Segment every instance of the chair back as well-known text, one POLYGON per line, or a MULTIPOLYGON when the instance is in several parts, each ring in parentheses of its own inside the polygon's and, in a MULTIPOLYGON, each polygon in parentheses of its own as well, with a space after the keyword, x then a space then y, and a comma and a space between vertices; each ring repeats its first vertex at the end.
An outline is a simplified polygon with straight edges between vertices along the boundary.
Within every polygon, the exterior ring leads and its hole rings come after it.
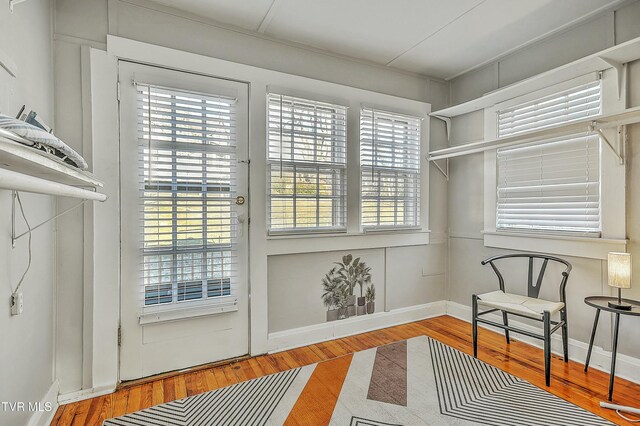
POLYGON ((482 265, 490 264, 490 265, 497 276, 499 281, 500 290, 505 291, 504 278, 495 264, 495 261, 504 259, 517 258, 528 258, 528 268, 527 297, 538 298, 540 290, 549 261, 559 263, 565 266, 560 284, 559 293, 560 301, 566 303, 566 294, 565 290, 567 282, 572 266, 568 261, 557 257, 542 254, 524 253, 517 254, 511 254, 495 256, 481 262, 482 265), (534 259, 542 259, 542 264, 534 281, 534 259))

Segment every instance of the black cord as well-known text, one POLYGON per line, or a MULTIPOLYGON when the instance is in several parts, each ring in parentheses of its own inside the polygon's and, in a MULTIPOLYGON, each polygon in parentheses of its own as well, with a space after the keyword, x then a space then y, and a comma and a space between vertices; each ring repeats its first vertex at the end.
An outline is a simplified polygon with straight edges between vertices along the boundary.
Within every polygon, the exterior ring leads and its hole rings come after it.
POLYGON ((22 216, 27 226, 29 238, 28 239, 28 264, 14 292, 12 293, 17 293, 25 278, 25 277, 30 269, 32 261, 32 229, 25 214, 23 206, 20 197, 19 192, 16 192, 16 199, 18 203, 22 216))

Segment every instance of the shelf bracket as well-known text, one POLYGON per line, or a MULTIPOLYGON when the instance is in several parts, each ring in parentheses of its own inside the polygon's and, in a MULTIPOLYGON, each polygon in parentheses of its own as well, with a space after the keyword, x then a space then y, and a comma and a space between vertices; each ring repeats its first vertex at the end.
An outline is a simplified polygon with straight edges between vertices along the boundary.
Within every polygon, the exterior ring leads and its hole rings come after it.
POLYGON ((622 95, 623 85, 624 79, 626 75, 626 64, 623 64, 617 61, 600 56, 600 59, 614 69, 616 73, 617 83, 617 87, 618 99, 621 99, 622 95))
POLYGON ((437 160, 428 160, 433 164, 434 164, 447 181, 449 181, 449 158, 445 158, 445 167, 444 169, 438 164, 437 160))
POLYGON ((611 150, 619 160, 619 164, 622 165, 625 163, 625 150, 627 134, 626 130, 626 126, 622 125, 617 127, 616 140, 618 147, 617 149, 615 148, 609 139, 600 128, 597 128, 597 122, 594 121, 589 127, 589 131, 598 133, 600 137, 606 144, 611 150))
POLYGON ((52 221, 73 210, 91 200, 86 199, 65 210, 46 220, 32 227, 28 230, 16 236, 16 202, 18 195, 18 191, 13 190, 11 198, 12 198, 12 214, 11 237, 12 247, 15 248, 17 240, 27 235, 31 232, 52 221))
POLYGON ((447 141, 450 141, 451 123, 452 125, 451 118, 443 116, 437 115, 431 115, 431 116, 440 120, 444 121, 446 129, 447 141))
POLYGON ((16 5, 24 2, 28 0, 9 0, 9 7, 10 13, 13 13, 14 11, 14 6, 16 5))

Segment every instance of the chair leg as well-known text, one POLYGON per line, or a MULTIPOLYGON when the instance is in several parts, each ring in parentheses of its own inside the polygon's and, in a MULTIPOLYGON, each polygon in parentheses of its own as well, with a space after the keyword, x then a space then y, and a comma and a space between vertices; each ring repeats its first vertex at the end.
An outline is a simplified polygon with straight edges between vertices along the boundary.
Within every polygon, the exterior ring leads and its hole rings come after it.
MULTIPOLYGON (((507 312, 504 312, 503 310, 502 314, 503 318, 503 322, 505 326, 508 326, 508 317, 507 312)), ((509 344, 510 344, 510 339, 509 332, 510 331, 505 329, 505 333, 506 343, 509 344)))
POLYGON ((545 374, 545 380, 546 386, 550 386, 550 380, 551 358, 551 333, 550 312, 545 310, 543 314, 544 332, 544 352, 545 374))
POLYGON ((563 352, 564 354, 564 361, 566 364, 569 360, 568 351, 568 334, 567 315, 566 308, 561 311, 561 320, 565 323, 562 327, 563 352))
POLYGON ((478 307, 477 300, 477 295, 473 294, 472 297, 472 338, 473 352, 473 356, 477 358, 478 335, 477 324, 478 307))

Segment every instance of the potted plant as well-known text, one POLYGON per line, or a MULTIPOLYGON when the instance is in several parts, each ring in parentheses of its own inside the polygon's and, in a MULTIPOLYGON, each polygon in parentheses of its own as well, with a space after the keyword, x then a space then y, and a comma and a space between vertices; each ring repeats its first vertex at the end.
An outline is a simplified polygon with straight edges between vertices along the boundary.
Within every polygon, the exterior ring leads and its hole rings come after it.
POLYGON ((337 293, 342 283, 341 277, 336 272, 337 268, 333 267, 321 280, 323 288, 322 301, 327 308, 326 321, 332 321, 337 320, 339 315, 338 310, 339 297, 337 293))
POLYGON ((365 262, 359 262, 359 258, 354 261, 354 274, 356 283, 360 286, 360 297, 357 298, 358 311, 358 315, 362 315, 366 313, 365 310, 365 298, 363 292, 363 288, 371 283, 371 268, 366 266, 365 262))
MULTIPOLYGON (((356 315, 356 310, 355 306, 356 298, 353 291, 356 284, 355 275, 354 260, 352 254, 348 254, 342 257, 342 262, 335 262, 338 268, 338 273, 343 279, 344 283, 347 288, 347 305, 349 308, 349 315, 356 315)), ((359 258, 354 259, 359 262, 359 258)))
POLYGON ((374 313, 375 309, 375 298, 376 296, 375 287, 372 283, 367 289, 365 294, 366 302, 366 310, 367 314, 371 314, 374 313))
POLYGON ((336 304, 338 308, 338 319, 345 319, 350 316, 349 309, 349 291, 348 286, 343 285, 338 288, 335 293, 336 295, 336 304))

